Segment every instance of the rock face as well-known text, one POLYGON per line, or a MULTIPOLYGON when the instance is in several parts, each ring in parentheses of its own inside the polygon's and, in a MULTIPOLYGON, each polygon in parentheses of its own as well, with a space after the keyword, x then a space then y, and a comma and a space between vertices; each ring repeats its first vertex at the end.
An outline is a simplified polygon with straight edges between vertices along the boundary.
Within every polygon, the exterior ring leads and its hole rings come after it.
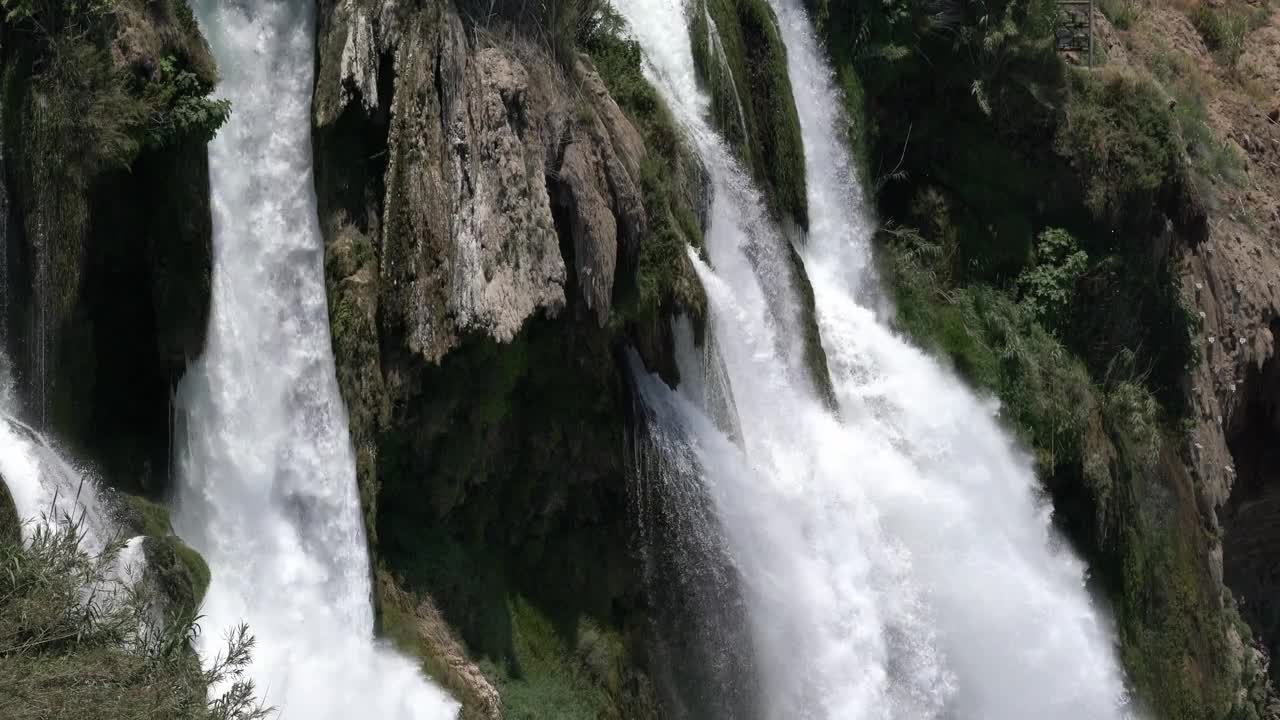
POLYGON ((470 54, 460 21, 455 17, 438 28, 438 34, 412 32, 397 52, 397 82, 413 90, 395 92, 389 141, 386 225, 382 275, 388 281, 387 306, 402 308, 409 349, 435 363, 455 346, 461 334, 473 330, 506 342, 512 339, 525 319, 539 309, 558 314, 564 304, 565 265, 560 256, 547 187, 556 129, 531 91, 529 73, 518 61, 493 47, 470 54))
MULTIPOLYGON (((1202 317, 1203 356, 1192 374, 1189 390, 1195 415, 1192 462, 1198 478, 1203 515, 1208 526, 1216 528, 1222 543, 1214 549, 1214 569, 1233 592, 1242 614, 1273 658, 1270 671, 1275 682, 1280 665, 1273 660, 1280 647, 1277 593, 1280 588, 1280 527, 1275 523, 1280 504, 1280 361, 1276 357, 1280 335, 1280 128, 1269 116, 1267 105, 1260 106, 1255 95, 1228 86, 1220 88, 1213 105, 1212 124, 1242 161, 1249 181, 1218 188, 1224 196, 1202 241, 1185 250, 1184 291, 1202 317)), ((1273 97, 1280 97, 1280 73, 1272 59, 1280 49, 1280 19, 1273 12, 1262 27, 1248 34, 1239 67, 1256 87, 1273 97)))
MULTIPOLYGON (((1209 109, 1207 121, 1224 144, 1224 150, 1242 163, 1247 182, 1217 182, 1212 191, 1219 196, 1200 230, 1174 245, 1181 259, 1183 299, 1199 318, 1199 362, 1189 370, 1186 385, 1191 421, 1187 465, 1193 476, 1199 521, 1211 539, 1208 565, 1225 607, 1237 606, 1263 647, 1273 656, 1280 647, 1280 624, 1276 620, 1280 540, 1275 519, 1280 506, 1280 457, 1280 364, 1276 360, 1280 314, 1280 126, 1268 116, 1266 104, 1259 106, 1258 93, 1280 98, 1280 72, 1273 59, 1280 50, 1280 17, 1270 13, 1263 24, 1243 37, 1243 54, 1232 71, 1216 60, 1188 17, 1170 7, 1156 10, 1144 20, 1149 29, 1133 35, 1129 51, 1148 56, 1174 46, 1188 66, 1201 76, 1209 109), (1228 76, 1234 71, 1249 81, 1250 91, 1228 76)), ((1280 717, 1273 687, 1267 690, 1266 717, 1280 717)), ((1251 637, 1237 638, 1241 657, 1252 662, 1251 637)), ((1270 663, 1273 686, 1280 666, 1270 663)))
MULTIPOLYGON (((626 345, 662 348, 615 307, 634 286, 650 234, 644 175, 650 156, 644 140, 584 54, 565 63, 513 25, 473 28, 449 2, 418 8, 366 0, 321 0, 314 114, 317 192, 326 244, 326 274, 339 383, 348 407, 363 505, 376 560, 387 572, 385 604, 430 609, 458 634, 472 657, 487 656, 500 663, 514 659, 512 597, 527 597, 542 606, 596 618, 620 633, 640 600, 627 544, 626 345)), ((475 718, 494 716, 491 682, 450 642, 432 640, 421 645, 475 718)), ((621 690, 605 692, 624 717, 644 717, 653 702, 621 690)), ((688 262, 679 238, 677 260, 688 262)))
POLYGON ((565 307, 567 276, 554 213, 564 211, 581 300, 602 326, 609 315, 619 245, 634 256, 646 224, 638 177, 645 150, 639 136, 587 64, 575 68, 582 85, 577 88, 545 53, 523 39, 487 47, 470 38, 457 13, 433 11, 407 12, 387 4, 376 14, 359 3, 343 2, 329 8, 322 23, 315 120, 321 133, 338 128, 344 113, 355 112, 385 121, 387 158, 379 201, 379 274, 384 306, 399 316, 387 321, 406 336, 409 350, 435 364, 471 332, 510 342, 526 319, 541 311, 553 317, 565 307))
POLYGON ((11 196, 4 202, 5 252, 4 313, 5 347, 24 386, 31 416, 82 452, 124 489, 158 494, 164 491, 169 457, 171 389, 203 347, 211 293, 212 237, 205 139, 175 131, 160 138, 163 107, 155 87, 175 97, 171 76, 179 67, 206 93, 216 79, 212 58, 183 0, 122 0, 109 17, 89 14, 91 28, 49 26, 44 30, 59 37, 55 50, 47 50, 38 33, 13 22, 0 27, 0 58, 8 77, 3 107, 4 183, 11 196))

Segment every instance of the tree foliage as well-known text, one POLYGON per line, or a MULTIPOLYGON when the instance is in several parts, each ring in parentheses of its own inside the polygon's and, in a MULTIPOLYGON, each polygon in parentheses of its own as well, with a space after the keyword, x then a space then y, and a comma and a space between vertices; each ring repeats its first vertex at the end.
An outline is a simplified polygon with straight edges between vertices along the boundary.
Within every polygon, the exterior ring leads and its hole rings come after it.
POLYGON ((147 144, 152 147, 161 148, 189 140, 204 142, 211 141, 218 129, 229 119, 231 109, 230 100, 209 98, 212 87, 180 63, 176 57, 171 55, 161 59, 159 80, 146 84, 144 90, 147 103, 152 109, 152 115, 144 130, 147 144))
POLYGON ((1079 249, 1076 239, 1063 229, 1051 228, 1041 232, 1035 247, 1036 261, 1019 276, 1018 283, 1024 302, 1036 318, 1052 326, 1053 316, 1069 314, 1078 281, 1088 268, 1089 260, 1087 253, 1079 249))

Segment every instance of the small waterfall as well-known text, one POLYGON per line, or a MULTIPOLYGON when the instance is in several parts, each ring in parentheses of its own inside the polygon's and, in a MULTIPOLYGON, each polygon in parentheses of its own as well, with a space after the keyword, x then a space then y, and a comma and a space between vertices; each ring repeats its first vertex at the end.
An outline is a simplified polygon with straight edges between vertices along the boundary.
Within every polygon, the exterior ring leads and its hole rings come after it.
POLYGON ((96 479, 86 470, 73 464, 61 450, 40 432, 19 418, 21 403, 7 354, 0 350, 0 480, 7 486, 23 528, 24 537, 28 537, 39 523, 54 524, 79 521, 83 548, 90 553, 97 553, 119 532, 112 521, 109 502, 103 497, 96 479))
POLYGON ((759 702, 750 637, 745 631, 747 612, 741 601, 740 580, 725 550, 725 538, 699 481, 702 473, 691 430, 682 426, 676 399, 658 379, 643 372, 642 362, 633 355, 630 362, 635 380, 634 434, 629 443, 635 475, 631 488, 631 515, 635 520, 644 584, 651 601, 650 618, 652 625, 651 672, 666 702, 666 715, 674 720, 689 718, 734 718, 741 720, 757 717, 759 702))
MULTIPOLYGON (((803 257, 814 295, 822 343, 828 357, 838 410, 829 409, 791 369, 800 328, 775 306, 794 291, 756 260, 768 219, 708 127, 706 95, 696 86, 682 0, 616 0, 646 54, 648 75, 663 94, 714 176, 707 263, 690 253, 709 298, 710 326, 740 423, 731 442, 695 379, 673 393, 655 381, 641 397, 652 407, 676 407, 675 417, 654 416, 668 434, 689 434, 679 453, 690 453, 716 529, 742 588, 764 718, 920 720, 1113 719, 1127 716, 1125 691, 1107 620, 1092 604, 1084 586, 1084 566, 1055 535, 1029 459, 1001 430, 993 404, 978 399, 938 363, 902 340, 876 317, 869 220, 844 142, 837 92, 798 0, 773 0, 784 35, 805 144, 811 225, 803 257)), ((681 378, 698 378, 719 365, 681 355, 681 378)))
POLYGON ((0 476, 8 487, 20 520, 24 523, 24 536, 28 537, 38 523, 78 522, 83 536, 82 547, 91 554, 102 550, 118 531, 110 519, 109 507, 93 477, 67 460, 62 453, 39 432, 10 414, 12 394, 6 389, 0 416, 0 476))
MULTIPOLYGON (((177 400, 180 423, 176 528, 206 559, 213 575, 203 610, 209 627, 229 627, 245 620, 258 638, 252 673, 268 703, 280 707, 288 718, 422 720, 456 716, 458 706, 421 675, 418 664, 375 641, 370 568, 345 412, 336 384, 323 279, 323 254, 312 175, 310 112, 313 72, 315 5, 311 0, 199 1, 193 3, 223 75, 222 91, 234 102, 231 120, 209 147, 214 223, 214 278, 211 315, 205 353, 179 384, 177 400)), ((217 650, 219 637, 203 635, 206 657, 217 650)))

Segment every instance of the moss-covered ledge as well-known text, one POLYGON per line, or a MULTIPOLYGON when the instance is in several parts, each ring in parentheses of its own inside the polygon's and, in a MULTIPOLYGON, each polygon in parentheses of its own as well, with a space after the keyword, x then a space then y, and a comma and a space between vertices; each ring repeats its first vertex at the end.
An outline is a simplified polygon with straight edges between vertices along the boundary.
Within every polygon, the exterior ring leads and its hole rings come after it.
POLYGON ((771 210, 784 223, 795 223, 802 231, 808 228, 807 189, 803 141, 787 68, 786 50, 774 14, 766 0, 698 0, 690 8, 690 29, 696 68, 710 92, 714 122, 763 188, 771 210))

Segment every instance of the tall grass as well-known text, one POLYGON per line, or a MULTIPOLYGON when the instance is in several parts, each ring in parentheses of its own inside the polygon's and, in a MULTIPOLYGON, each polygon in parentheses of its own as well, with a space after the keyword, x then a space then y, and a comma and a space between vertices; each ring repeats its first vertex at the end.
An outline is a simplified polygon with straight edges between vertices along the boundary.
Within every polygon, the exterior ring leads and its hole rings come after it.
POLYGON ((135 583, 120 565, 124 541, 113 540, 97 553, 85 549, 79 522, 37 526, 26 543, 0 538, 0 656, 0 716, 8 720, 40 720, 98 718, 125 720, 160 718, 179 720, 263 720, 273 711, 257 702, 254 684, 244 676, 255 640, 243 625, 228 634, 226 649, 204 670, 190 643, 201 629, 192 611, 174 620, 161 610, 167 600, 145 574, 135 583), (209 687, 226 687, 225 692, 211 699, 207 695, 209 687))

